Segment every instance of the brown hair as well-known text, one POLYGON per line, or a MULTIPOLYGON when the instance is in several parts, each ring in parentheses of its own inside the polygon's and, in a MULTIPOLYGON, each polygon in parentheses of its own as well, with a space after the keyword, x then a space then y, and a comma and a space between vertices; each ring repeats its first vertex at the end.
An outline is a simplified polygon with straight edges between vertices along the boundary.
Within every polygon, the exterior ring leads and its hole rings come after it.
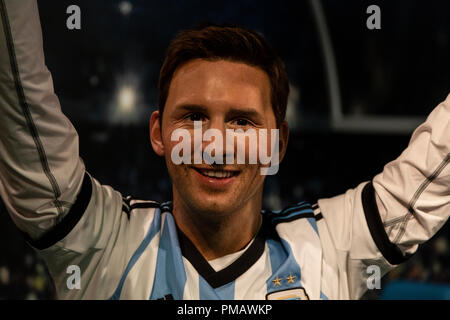
POLYGON ((246 63, 251 66, 259 67, 266 72, 269 78, 271 86, 271 101, 278 127, 285 118, 289 91, 289 83, 284 63, 267 41, 260 35, 243 27, 231 26, 227 26, 209 25, 198 29, 184 30, 179 33, 172 41, 168 47, 166 57, 161 68, 160 72, 158 88, 159 92, 158 102, 160 111, 162 115, 167 98, 172 78, 175 71, 185 63, 193 59, 218 60, 227 60, 246 63))

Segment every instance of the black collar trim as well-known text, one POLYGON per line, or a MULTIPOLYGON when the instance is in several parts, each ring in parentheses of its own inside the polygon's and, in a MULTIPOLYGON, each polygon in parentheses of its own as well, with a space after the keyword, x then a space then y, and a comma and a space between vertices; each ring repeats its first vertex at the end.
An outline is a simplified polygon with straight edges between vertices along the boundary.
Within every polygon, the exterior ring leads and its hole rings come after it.
POLYGON ((263 231, 264 222, 253 242, 238 259, 226 268, 216 272, 183 232, 177 227, 180 246, 182 254, 194 267, 201 276, 215 289, 231 282, 235 280, 244 273, 252 266, 254 265, 264 252, 265 244, 265 239, 263 235, 263 231))

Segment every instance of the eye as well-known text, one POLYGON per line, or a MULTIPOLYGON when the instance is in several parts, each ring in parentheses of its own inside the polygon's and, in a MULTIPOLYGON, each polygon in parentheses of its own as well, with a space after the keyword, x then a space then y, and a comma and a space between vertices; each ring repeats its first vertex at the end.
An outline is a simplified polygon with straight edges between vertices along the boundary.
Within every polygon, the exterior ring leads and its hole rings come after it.
POLYGON ((241 126, 246 127, 244 126, 254 125, 250 121, 244 118, 239 118, 234 121, 237 126, 241 126))
POLYGON ((189 120, 194 121, 202 121, 204 117, 203 116, 202 114, 198 113, 191 113, 188 117, 189 120))
POLYGON ((237 119, 236 124, 237 122, 237 125, 241 126, 245 126, 249 124, 249 122, 247 120, 243 119, 237 119))

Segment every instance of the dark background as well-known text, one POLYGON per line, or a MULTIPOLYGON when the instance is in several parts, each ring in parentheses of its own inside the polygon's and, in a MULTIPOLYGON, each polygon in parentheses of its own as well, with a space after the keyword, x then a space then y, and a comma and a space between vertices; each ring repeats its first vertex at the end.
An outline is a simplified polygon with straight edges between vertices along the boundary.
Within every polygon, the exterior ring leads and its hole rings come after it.
MULTIPOLYGON (((379 173, 387 162, 396 158, 407 145, 413 128, 400 133, 385 127, 370 134, 352 130, 345 132, 333 129, 324 62, 314 15, 309 1, 263 1, 251 0, 229 1, 137 1, 97 0, 93 1, 39 0, 47 65, 53 74, 55 89, 60 99, 63 111, 73 122, 80 135, 80 152, 88 170, 98 180, 136 198, 164 201, 171 198, 171 185, 163 161, 153 153, 148 137, 148 118, 156 107, 158 74, 168 43, 180 29, 191 28, 205 22, 240 24, 258 31, 270 41, 285 61, 291 85, 288 119, 292 130, 287 154, 278 174, 266 180, 264 207, 278 208, 303 200, 311 201, 340 194, 379 173), (81 9, 81 30, 67 30, 66 25, 66 7, 76 3, 81 9), (131 88, 135 94, 135 104, 127 109, 120 104, 120 97, 123 87, 131 88)), ((343 114, 350 115, 418 117, 424 119, 450 92, 450 1, 399 1, 323 0, 322 3, 336 59, 343 114), (381 30, 368 30, 366 8, 373 3, 381 8, 381 30)), ((43 263, 27 245, 0 203, 0 299, 54 299, 54 288, 43 263)), ((450 228, 448 224, 431 240, 422 246, 416 255, 383 279, 382 289, 401 279, 426 283, 442 283, 450 285, 450 265, 449 244, 450 228)), ((365 295, 366 299, 379 298, 381 290, 372 290, 365 295)))

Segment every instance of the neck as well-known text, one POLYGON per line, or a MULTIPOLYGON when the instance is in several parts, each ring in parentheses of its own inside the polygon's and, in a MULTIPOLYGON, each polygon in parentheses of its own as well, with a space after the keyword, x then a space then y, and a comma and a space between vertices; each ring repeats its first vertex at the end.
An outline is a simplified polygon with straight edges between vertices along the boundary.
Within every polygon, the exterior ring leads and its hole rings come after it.
POLYGON ((194 208, 190 208, 181 198, 176 196, 176 192, 174 192, 173 209, 173 215, 179 229, 184 233, 200 252, 206 260, 212 260, 243 249, 253 238, 257 233, 261 223, 261 215, 262 191, 248 201, 242 206, 230 212, 214 214, 214 212, 204 213, 200 213, 194 208))

